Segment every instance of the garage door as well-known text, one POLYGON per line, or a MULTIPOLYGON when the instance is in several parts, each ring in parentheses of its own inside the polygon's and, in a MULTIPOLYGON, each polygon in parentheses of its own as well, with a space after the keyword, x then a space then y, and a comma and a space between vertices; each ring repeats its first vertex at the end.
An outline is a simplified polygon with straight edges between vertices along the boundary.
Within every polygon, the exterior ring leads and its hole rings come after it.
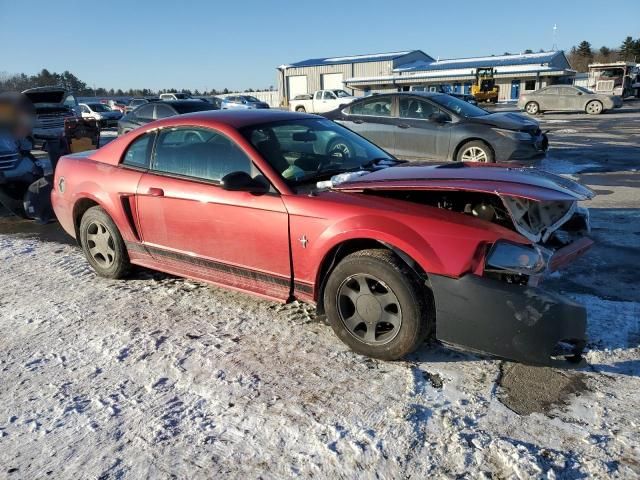
POLYGON ((322 89, 344 89, 343 82, 343 73, 332 73, 330 74, 322 74, 321 79, 322 85, 322 89))
POLYGON ((288 87, 289 99, 293 99, 298 95, 303 95, 308 93, 307 88, 307 75, 300 75, 298 76, 290 76, 287 78, 288 82, 288 87))

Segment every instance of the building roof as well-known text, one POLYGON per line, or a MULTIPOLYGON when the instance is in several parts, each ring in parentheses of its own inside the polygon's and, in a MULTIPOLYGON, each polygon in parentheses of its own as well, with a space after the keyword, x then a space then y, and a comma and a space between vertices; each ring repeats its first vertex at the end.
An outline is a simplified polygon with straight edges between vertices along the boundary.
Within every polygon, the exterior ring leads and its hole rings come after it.
POLYGON ((307 67, 327 65, 332 65, 350 63, 362 63, 392 60, 415 52, 419 52, 431 59, 430 57, 420 50, 409 50, 405 51, 382 53, 366 54, 362 55, 340 56, 329 57, 309 59, 281 66, 281 67, 307 67))
POLYGON ((552 62, 560 56, 564 56, 564 51, 551 51, 549 52, 544 52, 525 54, 504 55, 480 57, 463 58, 438 60, 431 62, 420 60, 401 65, 394 69, 394 72, 432 71, 439 70, 467 70, 486 67, 496 67, 499 73, 505 67, 520 67, 526 65, 534 65, 543 66, 552 62))

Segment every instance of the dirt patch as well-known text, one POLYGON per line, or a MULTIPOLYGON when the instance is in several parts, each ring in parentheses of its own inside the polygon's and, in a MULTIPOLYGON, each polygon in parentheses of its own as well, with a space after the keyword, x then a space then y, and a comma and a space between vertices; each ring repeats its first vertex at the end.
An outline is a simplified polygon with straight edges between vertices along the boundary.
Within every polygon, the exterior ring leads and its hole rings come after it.
POLYGON ((520 415, 528 415, 535 412, 548 413, 554 408, 569 403, 571 395, 578 395, 588 389, 584 379, 584 374, 579 372, 559 370, 546 367, 537 367, 511 363, 503 363, 498 384, 501 388, 498 398, 501 403, 520 415))

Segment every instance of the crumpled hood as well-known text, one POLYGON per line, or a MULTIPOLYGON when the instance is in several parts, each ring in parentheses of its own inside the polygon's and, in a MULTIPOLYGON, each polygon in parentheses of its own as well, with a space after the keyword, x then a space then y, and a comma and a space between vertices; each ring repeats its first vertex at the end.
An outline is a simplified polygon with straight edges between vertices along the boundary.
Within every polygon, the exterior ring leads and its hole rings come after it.
POLYGON ((462 190, 501 194, 538 201, 565 200, 586 200, 595 196, 591 190, 570 179, 531 167, 508 167, 497 164, 491 165, 468 163, 461 162, 435 166, 413 163, 406 163, 372 172, 333 186, 334 190, 345 191, 384 190, 462 190))
POLYGON ((594 194, 591 190, 570 179, 533 168, 516 168, 497 165, 455 163, 446 165, 432 166, 407 164, 381 169, 372 173, 354 172, 344 177, 345 181, 340 182, 341 178, 335 177, 331 180, 333 190, 347 192, 360 192, 427 191, 487 193, 498 196, 512 221, 515 230, 532 242, 546 242, 554 232, 571 219, 578 210, 577 202, 593 198, 594 194))
POLYGON ((539 123, 521 114, 512 112, 505 113, 494 113, 478 117, 467 118, 467 121, 471 123, 476 123, 503 129, 518 131, 534 131, 539 129, 539 123))

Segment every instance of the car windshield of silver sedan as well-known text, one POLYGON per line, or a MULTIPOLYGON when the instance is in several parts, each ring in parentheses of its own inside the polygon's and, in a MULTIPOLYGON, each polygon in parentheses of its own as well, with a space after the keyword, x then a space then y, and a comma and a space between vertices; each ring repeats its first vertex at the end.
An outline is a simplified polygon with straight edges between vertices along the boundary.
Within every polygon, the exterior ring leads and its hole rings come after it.
POLYGON ((242 132, 245 137, 272 167, 291 185, 296 185, 326 179, 338 174, 352 171, 377 169, 400 162, 373 144, 345 128, 329 120, 321 119, 302 119, 269 123, 246 128, 242 132))
POLYGON ((460 116, 471 118, 487 115, 490 113, 483 109, 473 105, 466 101, 449 95, 434 95, 429 99, 460 116))

